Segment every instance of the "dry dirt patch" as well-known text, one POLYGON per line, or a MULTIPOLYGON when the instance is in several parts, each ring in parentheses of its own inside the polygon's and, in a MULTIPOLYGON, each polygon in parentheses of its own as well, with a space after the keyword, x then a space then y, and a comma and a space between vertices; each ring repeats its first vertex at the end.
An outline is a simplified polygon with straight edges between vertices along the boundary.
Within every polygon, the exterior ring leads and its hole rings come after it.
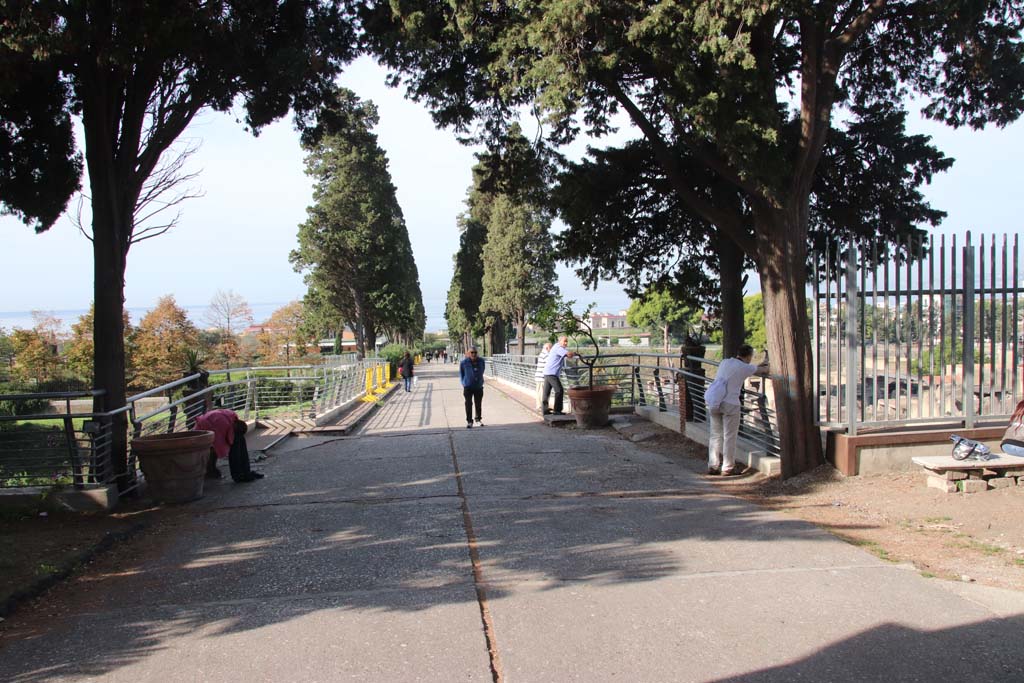
POLYGON ((93 514, 32 510, 26 511, 0 510, 0 617, 4 617, 27 599, 38 594, 57 581, 77 572, 98 554, 120 543, 140 529, 157 512, 128 504, 112 514, 99 513, 93 514))
MULTIPOLYGON (((733 478, 708 477, 718 488, 761 505, 809 521, 887 560, 912 564, 924 575, 1024 591, 1024 486, 969 494, 948 494, 925 486, 925 474, 913 472, 847 478, 828 465, 786 481, 765 478, 757 473, 733 478)), ((637 445, 667 455, 681 456, 688 466, 703 472, 706 448, 666 429, 660 436, 637 445)))

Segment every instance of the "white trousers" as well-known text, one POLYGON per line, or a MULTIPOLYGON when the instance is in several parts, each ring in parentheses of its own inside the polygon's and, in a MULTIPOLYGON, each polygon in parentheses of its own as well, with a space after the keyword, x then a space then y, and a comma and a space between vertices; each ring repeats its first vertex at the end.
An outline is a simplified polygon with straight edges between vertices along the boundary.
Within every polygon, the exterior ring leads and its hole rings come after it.
POLYGON ((740 406, 723 402, 719 407, 710 409, 710 431, 708 467, 728 471, 734 467, 737 436, 740 422, 741 412, 740 406))

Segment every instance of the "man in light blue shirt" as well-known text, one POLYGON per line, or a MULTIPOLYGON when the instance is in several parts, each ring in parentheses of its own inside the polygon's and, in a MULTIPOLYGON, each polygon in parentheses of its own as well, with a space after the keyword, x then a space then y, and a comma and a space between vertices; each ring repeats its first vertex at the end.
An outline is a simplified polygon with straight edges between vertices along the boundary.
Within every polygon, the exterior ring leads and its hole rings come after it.
POLYGON ((542 415, 551 414, 552 411, 547 410, 548 402, 552 389, 554 389, 555 395, 554 409, 553 414, 563 415, 563 404, 564 390, 559 377, 564 365, 565 359, 575 356, 574 352, 567 350, 568 337, 564 335, 559 337, 558 343, 550 350, 544 369, 544 385, 541 409, 542 415))

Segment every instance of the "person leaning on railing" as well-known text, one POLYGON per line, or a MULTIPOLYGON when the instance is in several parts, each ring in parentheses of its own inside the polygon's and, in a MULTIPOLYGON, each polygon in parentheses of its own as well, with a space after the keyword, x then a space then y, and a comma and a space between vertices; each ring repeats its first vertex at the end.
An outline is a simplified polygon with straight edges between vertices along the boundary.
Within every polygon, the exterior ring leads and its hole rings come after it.
POLYGON ((740 473, 740 469, 735 466, 736 443, 741 417, 741 393, 746 379, 753 375, 765 376, 770 373, 767 358, 758 365, 751 364, 755 350, 749 345, 741 345, 735 357, 724 360, 718 367, 714 381, 708 387, 704 396, 710 423, 708 474, 727 476, 740 473))
POLYGON ((557 345, 553 346, 545 363, 544 374, 545 385, 543 390, 541 412, 545 415, 551 413, 557 415, 563 414, 563 405, 564 389, 560 380, 559 376, 564 366, 566 358, 575 357, 575 353, 567 350, 568 336, 561 335, 557 345), (547 409, 548 400, 553 389, 555 394, 553 413, 547 409))

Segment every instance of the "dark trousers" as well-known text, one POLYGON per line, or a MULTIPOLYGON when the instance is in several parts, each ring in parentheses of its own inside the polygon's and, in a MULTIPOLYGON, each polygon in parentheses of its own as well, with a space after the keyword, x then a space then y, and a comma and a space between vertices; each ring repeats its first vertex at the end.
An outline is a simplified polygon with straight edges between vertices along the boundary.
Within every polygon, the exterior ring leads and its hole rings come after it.
POLYGON ((475 404, 475 414, 477 419, 482 419, 481 410, 483 391, 483 387, 464 387, 465 410, 467 423, 473 421, 473 408, 475 404))
POLYGON ((545 375, 544 378, 545 385, 543 390, 542 405, 544 412, 549 404, 549 398, 553 388, 555 395, 554 412, 559 413, 563 412, 563 404, 564 390, 559 377, 554 375, 545 375))
POLYGON ((229 468, 232 479, 237 482, 242 481, 248 481, 252 476, 249 458, 245 436, 245 424, 243 423, 236 423, 236 427, 234 441, 229 452, 229 468), (241 425, 241 432, 239 429, 239 424, 241 425))

